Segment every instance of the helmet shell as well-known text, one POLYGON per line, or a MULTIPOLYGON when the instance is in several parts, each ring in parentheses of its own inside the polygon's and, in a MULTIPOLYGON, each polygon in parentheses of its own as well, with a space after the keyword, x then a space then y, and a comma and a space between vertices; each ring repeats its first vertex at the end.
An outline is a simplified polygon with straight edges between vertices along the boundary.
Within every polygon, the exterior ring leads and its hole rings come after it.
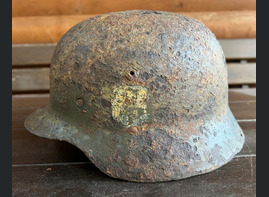
POLYGON ((228 106, 228 93, 227 68, 223 51, 215 36, 206 26, 194 19, 173 13, 160 11, 134 10, 106 14, 87 19, 71 28, 61 39, 56 48, 52 59, 50 71, 50 102, 48 106, 33 113, 25 120, 25 127, 31 132, 37 135, 53 139, 65 140, 80 148, 99 169, 111 177, 140 182, 150 182, 176 180, 212 171, 228 162, 237 153, 241 150, 244 142, 244 135, 228 106))

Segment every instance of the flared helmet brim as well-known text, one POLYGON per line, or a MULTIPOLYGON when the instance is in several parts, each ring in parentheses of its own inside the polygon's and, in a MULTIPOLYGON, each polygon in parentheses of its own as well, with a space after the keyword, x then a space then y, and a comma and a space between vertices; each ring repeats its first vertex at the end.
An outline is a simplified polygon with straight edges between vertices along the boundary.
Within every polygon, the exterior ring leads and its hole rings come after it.
POLYGON ((111 177, 138 182, 154 182, 175 180, 182 179, 212 171, 222 166, 227 163, 242 149, 245 138, 241 129, 229 108, 223 117, 208 122, 203 126, 207 129, 207 134, 202 134, 192 137, 186 141, 168 136, 165 138, 162 132, 158 132, 150 133, 148 137, 146 134, 141 134, 142 138, 120 131, 115 134, 120 142, 124 139, 130 138, 130 141, 136 141, 143 144, 144 149, 135 148, 128 150, 130 144, 125 140, 126 144, 121 144, 119 149, 119 144, 113 144, 115 137, 113 132, 104 130, 94 130, 90 133, 82 130, 60 118, 52 111, 47 107, 37 110, 28 116, 25 121, 25 128, 35 135, 52 139, 64 140, 76 146, 83 151, 90 160, 102 171, 111 177), (144 152, 145 148, 152 151, 152 144, 143 141, 150 138, 151 142, 155 139, 158 139, 155 144, 156 151, 151 153, 148 151, 144 152), (127 162, 129 161, 136 162, 136 165, 127 162), (122 140, 119 136, 123 133, 122 140), (146 153, 150 155, 142 155, 146 153))

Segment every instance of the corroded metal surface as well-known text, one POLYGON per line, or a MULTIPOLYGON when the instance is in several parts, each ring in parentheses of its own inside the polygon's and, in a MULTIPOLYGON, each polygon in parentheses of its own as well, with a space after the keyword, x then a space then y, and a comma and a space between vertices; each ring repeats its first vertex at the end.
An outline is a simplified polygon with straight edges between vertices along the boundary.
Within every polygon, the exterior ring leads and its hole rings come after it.
POLYGON ((173 13, 156 11, 145 11, 141 10, 106 14, 88 19, 71 28, 63 37, 56 47, 51 65, 50 78, 50 102, 48 106, 33 113, 25 121, 26 128, 31 132, 37 135, 53 139, 65 140, 79 147, 99 169, 111 177, 140 182, 150 182, 176 180, 212 171, 228 162, 237 153, 241 150, 244 142, 244 136, 228 106, 228 94, 227 69, 223 52, 216 38, 208 28, 196 20, 173 13))

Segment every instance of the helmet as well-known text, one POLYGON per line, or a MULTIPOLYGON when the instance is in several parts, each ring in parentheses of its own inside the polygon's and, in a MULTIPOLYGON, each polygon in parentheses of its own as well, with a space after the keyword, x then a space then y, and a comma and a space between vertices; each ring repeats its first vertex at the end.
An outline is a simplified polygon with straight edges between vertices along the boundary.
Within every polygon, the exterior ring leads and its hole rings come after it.
POLYGON ((175 180, 209 172, 229 162, 242 148, 244 141, 244 135, 228 106, 228 95, 227 68, 223 51, 215 36, 206 26, 194 19, 174 13, 159 11, 134 10, 106 14, 87 19, 71 28, 62 38, 55 49, 50 68, 50 102, 46 107, 38 110, 27 117, 25 121, 25 127, 31 132, 39 136, 66 141, 76 146, 83 151, 90 160, 103 172, 111 177, 138 182, 151 182, 175 180))

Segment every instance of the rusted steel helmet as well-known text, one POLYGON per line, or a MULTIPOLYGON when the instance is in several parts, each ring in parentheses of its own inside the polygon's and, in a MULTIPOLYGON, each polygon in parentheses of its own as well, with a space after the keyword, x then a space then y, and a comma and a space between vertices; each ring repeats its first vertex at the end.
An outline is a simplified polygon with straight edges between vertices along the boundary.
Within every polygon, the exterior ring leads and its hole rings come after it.
POLYGON ((76 25, 65 34, 57 45, 52 59, 50 71, 50 103, 44 108, 39 110, 28 116, 25 122, 25 127, 31 132, 42 137, 67 141, 81 149, 92 162, 102 171, 111 177, 138 182, 151 182, 175 180, 209 172, 225 164, 232 159, 234 155, 240 151, 244 142, 244 135, 228 106, 228 95, 227 68, 223 51, 216 38, 206 26, 194 19, 170 12, 156 11, 135 10, 105 14, 87 19, 76 25))

